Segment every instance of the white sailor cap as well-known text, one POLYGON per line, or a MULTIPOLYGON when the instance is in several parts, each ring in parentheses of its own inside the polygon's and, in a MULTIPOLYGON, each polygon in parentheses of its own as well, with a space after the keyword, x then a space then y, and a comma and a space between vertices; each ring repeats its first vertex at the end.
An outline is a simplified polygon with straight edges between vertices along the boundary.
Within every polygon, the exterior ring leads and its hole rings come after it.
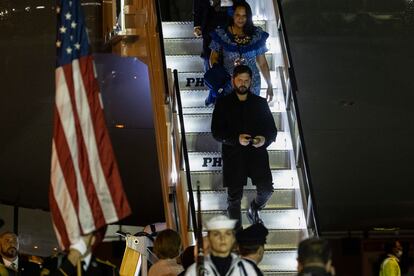
POLYGON ((213 217, 205 223, 206 228, 209 232, 210 230, 225 229, 234 229, 234 228, 236 224, 237 220, 233 219, 229 219, 227 216, 223 215, 218 215, 213 217))

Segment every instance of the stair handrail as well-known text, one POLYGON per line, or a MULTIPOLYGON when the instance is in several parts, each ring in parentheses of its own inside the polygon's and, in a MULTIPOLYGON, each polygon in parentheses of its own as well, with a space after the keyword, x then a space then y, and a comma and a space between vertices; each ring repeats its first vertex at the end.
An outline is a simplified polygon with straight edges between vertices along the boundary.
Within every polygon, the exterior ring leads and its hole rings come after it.
POLYGON ((296 130, 296 137, 292 137, 293 147, 296 158, 296 166, 302 168, 302 177, 305 190, 305 196, 303 200, 306 198, 306 217, 307 227, 314 231, 314 235, 319 236, 318 223, 314 202, 314 192, 313 192, 310 172, 304 138, 300 115, 298 111, 298 105, 297 94, 298 90, 295 73, 292 61, 290 49, 285 24, 282 7, 281 0, 273 0, 274 9, 283 59, 284 67, 280 73, 283 91, 285 95, 286 107, 287 112, 291 117, 287 116, 291 130, 291 136, 295 135, 294 131, 296 130))
POLYGON ((179 85, 178 73, 177 69, 173 69, 174 81, 174 89, 176 100, 176 105, 180 124, 181 138, 182 155, 184 158, 184 162, 186 177, 187 188, 189 199, 190 215, 193 229, 194 233, 198 233, 197 221, 196 218, 194 197, 191 178, 191 173, 187 146, 185 129, 183 112, 181 99, 181 95, 179 85))
POLYGON ((159 34, 160 42, 160 46, 161 56, 163 63, 164 67, 163 74, 165 90, 165 103, 168 104, 169 100, 169 96, 170 96, 168 92, 169 91, 168 82, 167 68, 166 63, 167 65, 166 59, 166 55, 164 42, 164 38, 162 24, 162 17, 160 0, 156 0, 155 2, 155 6, 157 15, 157 29, 159 34))

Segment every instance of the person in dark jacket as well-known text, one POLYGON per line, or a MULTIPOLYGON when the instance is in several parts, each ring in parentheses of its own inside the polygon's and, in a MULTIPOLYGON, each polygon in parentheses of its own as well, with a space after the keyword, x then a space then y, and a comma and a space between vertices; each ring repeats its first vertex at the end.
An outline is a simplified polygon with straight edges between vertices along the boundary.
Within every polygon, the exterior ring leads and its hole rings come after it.
MULTIPOLYGON (((228 22, 229 18, 228 12, 231 8, 233 3, 232 1, 216 0, 193 0, 193 10, 194 32, 195 37, 202 37, 203 39, 201 57, 204 62, 204 72, 207 72, 210 67, 210 58, 211 50, 209 46, 212 40, 210 33, 214 31, 218 26, 226 26, 228 22)), ((214 100, 211 95, 215 94, 212 89, 209 94, 205 101, 206 106, 208 106, 214 102, 214 100)))
POLYGON ((267 228, 263 224, 257 223, 259 224, 254 224, 236 233, 236 238, 238 246, 238 250, 241 257, 245 260, 251 263, 254 267, 258 275, 263 275, 263 274, 258 267, 258 264, 262 261, 264 254, 264 247, 266 243, 266 239, 269 232, 267 228))
POLYGON ((63 259, 61 264, 57 259, 49 262, 49 266, 44 268, 41 275, 60 276, 118 276, 119 274, 117 267, 108 261, 104 261, 96 257, 92 253, 92 249, 99 237, 97 237, 99 233, 93 233, 82 237, 79 241, 71 245, 69 252, 63 259))
POLYGON ((222 144, 223 180, 223 186, 227 188, 228 215, 231 219, 238 219, 237 228, 241 229, 241 201, 243 193, 243 186, 247 184, 247 178, 250 177, 257 190, 256 198, 250 203, 250 207, 247 213, 248 218, 251 223, 262 223, 259 213, 273 193, 272 175, 270 170, 268 153, 266 148, 276 139, 277 129, 270 109, 265 99, 250 92, 252 73, 251 69, 245 65, 239 65, 234 68, 232 83, 234 88, 232 93, 221 98, 217 101, 213 113, 211 129, 214 138, 222 144))
POLYGON ((301 241, 298 248, 298 276, 331 276, 335 275, 335 271, 332 265, 332 254, 331 249, 327 241, 323 239, 317 238, 311 238, 301 241))
POLYGON ((208 62, 210 55, 211 51, 209 47, 211 41, 210 32, 214 31, 217 26, 226 26, 228 19, 228 10, 232 5, 232 1, 227 1, 215 0, 193 0, 193 10, 194 32, 195 37, 203 37, 203 50, 200 56, 205 59, 208 66, 208 62))
POLYGON ((0 274, 0 275, 17 276, 26 276, 39 275, 40 271, 40 264, 36 263, 29 260, 28 256, 26 256, 19 254, 19 240, 18 236, 14 232, 7 231, 0 234, 0 265, 2 268, 4 274, 0 274), (7 270, 8 274, 4 273, 4 270, 7 270))

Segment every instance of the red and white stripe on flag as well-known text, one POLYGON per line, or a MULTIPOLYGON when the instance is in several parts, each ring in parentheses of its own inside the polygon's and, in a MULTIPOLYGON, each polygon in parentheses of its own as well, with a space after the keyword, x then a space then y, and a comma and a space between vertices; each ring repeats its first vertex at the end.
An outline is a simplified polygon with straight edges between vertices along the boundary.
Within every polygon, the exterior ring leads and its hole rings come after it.
POLYGON ((56 94, 54 116, 54 126, 51 167, 51 184, 49 194, 50 207, 55 231, 62 249, 68 248, 70 244, 76 242, 82 234, 88 234, 108 224, 116 222, 132 213, 123 189, 121 180, 104 117, 98 84, 95 75, 94 64, 91 56, 87 55, 56 68, 56 94))

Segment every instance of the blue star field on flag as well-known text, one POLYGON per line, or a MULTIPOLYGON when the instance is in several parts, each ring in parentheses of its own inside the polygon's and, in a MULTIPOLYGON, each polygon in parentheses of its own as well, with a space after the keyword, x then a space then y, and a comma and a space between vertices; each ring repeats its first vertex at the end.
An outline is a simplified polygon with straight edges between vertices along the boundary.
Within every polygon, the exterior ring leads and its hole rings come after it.
POLYGON ((71 63, 73 59, 78 59, 83 56, 89 55, 90 51, 89 42, 85 26, 85 21, 79 0, 59 0, 56 7, 57 19, 57 37, 56 41, 57 57, 57 67, 71 63))

